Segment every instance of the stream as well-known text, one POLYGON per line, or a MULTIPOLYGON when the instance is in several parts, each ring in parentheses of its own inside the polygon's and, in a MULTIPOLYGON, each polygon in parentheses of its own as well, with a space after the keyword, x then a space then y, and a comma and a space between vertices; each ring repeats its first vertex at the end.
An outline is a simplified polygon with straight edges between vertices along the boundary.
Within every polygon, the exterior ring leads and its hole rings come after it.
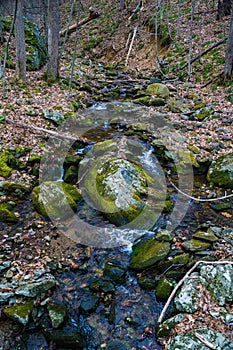
MULTIPOLYGON (((124 228, 117 228, 106 220, 88 201, 79 203, 76 215, 82 231, 87 228, 80 223, 86 223, 93 231, 93 235, 99 234, 102 238, 95 242, 94 248, 91 244, 85 244, 85 233, 77 233, 81 241, 69 241, 69 234, 61 235, 55 233, 51 235, 51 244, 47 246, 50 267, 57 281, 56 288, 49 293, 49 299, 65 305, 68 311, 66 325, 60 328, 67 338, 49 331, 48 318, 41 310, 26 327, 22 327, 4 318, 1 319, 0 338, 3 344, 0 349, 30 350, 49 349, 71 349, 148 350, 163 349, 156 341, 156 323, 166 301, 156 301, 155 286, 160 273, 155 265, 140 272, 129 269, 129 263, 133 242, 140 238, 151 237, 161 229, 175 226, 173 231, 176 241, 188 239, 199 228, 209 224, 215 226, 233 227, 232 220, 213 209, 208 202, 200 203, 186 198, 184 203, 187 207, 183 213, 181 208, 177 208, 173 218, 171 212, 162 211, 151 230, 124 228), (115 281, 104 273, 107 265, 114 266, 118 271, 123 271, 121 278, 115 281), (75 334, 75 330, 84 338, 83 346, 75 347, 75 342, 68 340, 68 334, 75 334), (57 257, 61 253, 63 261, 61 268, 53 267, 53 255, 57 257), (139 282, 141 276, 152 283, 150 287, 145 288, 139 282), (112 238, 111 243, 102 242, 112 238)), ((118 144, 126 137, 131 148, 126 156, 139 164, 154 178, 158 177, 162 183, 162 188, 166 186, 164 196, 169 196, 174 208, 179 200, 179 195, 167 178, 170 173, 169 168, 165 169, 157 154, 143 125, 138 125, 138 129, 132 129, 128 124, 148 122, 144 116, 136 117, 139 110, 135 107, 134 115, 130 117, 131 111, 121 112, 121 101, 116 109, 117 102, 113 102, 115 107, 98 104, 91 107, 84 116, 82 130, 78 129, 78 135, 84 135, 89 141, 87 145, 70 148, 70 157, 90 158, 95 156, 92 152, 92 145, 99 141, 106 140, 117 140, 118 144), (87 125, 92 119, 94 124, 87 125), (119 121, 118 118, 120 112, 121 117, 119 121)), ((17 208, 20 213, 19 223, 10 225, 1 224, 1 230, 7 235, 12 236, 30 226, 30 222, 35 218, 27 214, 33 212, 33 206, 29 195, 17 208)), ((195 185, 193 189, 194 195, 199 195, 200 189, 208 185, 203 174, 195 174, 193 181, 195 185)), ((66 170, 61 163, 60 174, 56 171, 50 173, 50 180, 56 180, 63 177, 66 170)), ((177 246, 172 244, 170 256, 174 256, 177 251, 177 246)), ((15 241, 11 248, 19 250, 20 244, 15 241)), ((179 267, 176 275, 180 277, 184 275, 183 271, 179 274, 179 267)), ((177 176, 171 174, 172 179, 177 183, 177 176)), ((210 252, 199 252, 200 257, 210 252)), ((49 221, 45 221, 44 226, 48 225, 49 232, 49 221)), ((155 129, 160 125, 156 122, 155 129)), ((167 313, 172 310, 172 305, 167 313)), ((43 304, 41 300, 36 301, 43 304)))

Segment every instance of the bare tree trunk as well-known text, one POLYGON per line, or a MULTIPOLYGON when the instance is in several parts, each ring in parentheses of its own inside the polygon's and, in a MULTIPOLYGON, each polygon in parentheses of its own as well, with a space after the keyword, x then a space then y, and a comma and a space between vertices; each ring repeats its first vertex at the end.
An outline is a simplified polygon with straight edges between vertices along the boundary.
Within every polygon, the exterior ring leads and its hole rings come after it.
POLYGON ((232 0, 218 0, 217 14, 216 19, 218 20, 225 16, 230 15, 231 11, 231 6, 232 0))
POLYGON ((59 75, 59 0, 48 0, 48 8, 47 19, 48 35, 47 33, 48 39, 48 57, 47 70, 48 78, 56 79, 59 75))
POLYGON ((16 6, 17 6, 16 12, 15 27, 15 32, 16 54, 16 75, 19 79, 26 80, 26 50, 25 43, 24 22, 24 18, 23 14, 24 4, 24 0, 17 0, 16 6))
POLYGON ((232 0, 231 13, 231 18, 229 32, 227 42, 226 53, 225 58, 224 77, 226 80, 230 80, 233 76, 233 2, 232 0))

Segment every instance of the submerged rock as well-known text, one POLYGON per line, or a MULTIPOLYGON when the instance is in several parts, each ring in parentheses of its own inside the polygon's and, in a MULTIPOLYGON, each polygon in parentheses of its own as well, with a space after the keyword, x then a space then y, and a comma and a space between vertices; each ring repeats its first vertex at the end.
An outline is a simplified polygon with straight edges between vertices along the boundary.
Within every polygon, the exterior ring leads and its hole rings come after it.
POLYGON ((33 307, 33 301, 31 301, 24 304, 11 306, 12 307, 8 307, 3 310, 5 315, 14 320, 25 326, 29 321, 29 317, 32 311, 33 307))
POLYGON ((229 153, 229 154, 221 156, 212 162, 209 168, 207 175, 207 180, 212 183, 216 184, 217 186, 229 188, 233 189, 233 153, 229 153))
POLYGON ((170 243, 166 242, 159 242, 153 238, 143 242, 141 242, 137 244, 133 247, 133 249, 130 262, 130 268, 137 270, 141 270, 146 268, 165 258, 169 253, 170 251, 170 243))
POLYGON ((47 308, 52 325, 53 328, 57 328, 61 326, 64 323, 67 312, 67 310, 66 306, 58 304, 49 304, 48 303, 47 308))
POLYGON ((207 249, 211 246, 209 242, 205 242, 197 239, 192 239, 187 241, 186 241, 182 244, 182 248, 183 248, 188 251, 193 252, 201 251, 207 249))
POLYGON ((70 215, 70 208, 75 211, 77 208, 77 201, 81 200, 81 196, 73 186, 69 184, 59 181, 54 182, 52 181, 47 181, 34 188, 32 192, 32 200, 34 205, 37 212, 46 217, 49 216, 55 218, 60 217, 64 218, 70 215))
POLYGON ((188 349, 197 350, 209 350, 210 348, 215 349, 223 349, 228 350, 233 349, 233 344, 222 334, 209 329, 197 329, 187 332, 183 334, 177 335, 172 339, 168 347, 168 350, 188 349), (203 338, 210 346, 205 345, 198 337, 197 335, 203 338))
POLYGON ((191 276, 192 278, 185 280, 180 290, 176 296, 174 301, 177 309, 178 310, 182 312, 192 313, 198 310, 198 303, 199 293, 197 289, 195 288, 199 285, 200 280, 197 274, 193 273, 191 276))
POLYGON ((160 300, 166 300, 169 296, 172 291, 173 287, 174 287, 175 281, 166 277, 167 276, 162 276, 160 279, 156 288, 155 294, 157 299, 160 300))

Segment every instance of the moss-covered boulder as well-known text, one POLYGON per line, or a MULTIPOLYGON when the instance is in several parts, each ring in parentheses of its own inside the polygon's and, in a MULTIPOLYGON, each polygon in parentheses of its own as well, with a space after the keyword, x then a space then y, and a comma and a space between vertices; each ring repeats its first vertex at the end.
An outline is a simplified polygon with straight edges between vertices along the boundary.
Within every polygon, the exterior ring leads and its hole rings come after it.
POLYGON ((170 250, 170 243, 166 242, 160 242, 153 238, 143 242, 137 243, 133 248, 133 249, 130 262, 130 268, 137 270, 141 270, 153 265, 159 261, 163 259, 169 254, 170 250))
POLYGON ((6 153, 4 152, 3 151, 0 155, 0 176, 7 178, 10 174, 12 170, 12 169, 8 164, 8 158, 6 153))
POLYGON ((29 317, 33 308, 33 301, 31 301, 24 304, 11 306, 12 307, 8 307, 3 310, 4 314, 13 320, 25 326, 29 321, 29 317))
MULTIPOLYGON (((40 69, 41 67, 45 65, 47 58, 47 52, 46 43, 44 38, 40 31, 38 26, 34 23, 26 19, 24 20, 25 32, 26 51, 27 57, 27 70, 31 71, 40 69)), ((11 17, 5 17, 3 20, 3 31, 10 31, 12 19, 11 17)), ((12 62, 7 63, 12 66, 12 62)))
POLYGON ((229 188, 233 189, 233 153, 229 153, 229 154, 218 157, 217 159, 212 162, 209 168, 207 175, 207 180, 212 183, 216 184, 217 186, 229 188))
POLYGON ((169 90, 166 85, 159 83, 155 83, 147 86, 146 92, 147 94, 155 96, 166 99, 167 98, 169 97, 169 90))
POLYGON ((14 223, 18 221, 18 219, 15 214, 11 211, 11 207, 10 205, 6 203, 2 203, 1 205, 0 203, 0 221, 5 222, 14 223))
POLYGON ((163 179, 163 173, 160 177, 160 170, 158 169, 158 176, 152 175, 144 170, 141 160, 146 149, 141 145, 130 140, 125 141, 120 146, 118 140, 107 140, 105 141, 96 143, 91 150, 79 164, 79 174, 80 178, 79 185, 84 199, 91 207, 98 211, 110 222, 118 226, 128 225, 126 227, 141 229, 151 229, 155 224, 159 216, 165 205, 166 191, 161 179, 163 179), (123 153, 123 157, 118 157, 123 153), (127 154, 127 159, 123 158, 127 154))
POLYGON ((46 217, 51 217, 55 218, 60 217, 64 218, 71 215, 70 209, 76 212, 77 206, 77 202, 81 200, 81 196, 73 186, 69 184, 59 181, 54 182, 52 181, 47 181, 34 188, 32 192, 32 200, 34 205, 37 212, 46 217))

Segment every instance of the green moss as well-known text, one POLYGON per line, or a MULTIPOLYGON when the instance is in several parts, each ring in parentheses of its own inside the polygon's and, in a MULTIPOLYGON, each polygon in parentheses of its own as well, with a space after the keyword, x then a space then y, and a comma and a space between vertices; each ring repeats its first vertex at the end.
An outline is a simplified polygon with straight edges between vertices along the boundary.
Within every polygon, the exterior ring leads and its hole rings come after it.
POLYGON ((18 219, 15 215, 15 214, 10 211, 10 205, 3 203, 4 204, 0 204, 0 221, 7 222, 9 222, 14 223, 18 221, 18 219))
POLYGON ((33 301, 31 301, 24 304, 8 307, 3 310, 5 315, 14 320, 24 325, 25 325, 28 323, 30 314, 33 308, 33 301))
POLYGON ((7 164, 7 160, 6 157, 1 157, 0 155, 0 176, 6 177, 5 178, 9 176, 12 170, 7 164))
POLYGON ((169 253, 170 249, 170 244, 167 242, 160 242, 154 239, 149 239, 148 241, 137 244, 133 249, 132 256, 131 254, 130 267, 133 269, 140 270, 148 267, 152 265, 166 257, 169 253))
POLYGON ((169 296, 171 292, 174 287, 175 283, 174 280, 172 280, 165 277, 167 276, 162 276, 160 279, 156 288, 155 294, 157 299, 160 300, 166 300, 169 296))

